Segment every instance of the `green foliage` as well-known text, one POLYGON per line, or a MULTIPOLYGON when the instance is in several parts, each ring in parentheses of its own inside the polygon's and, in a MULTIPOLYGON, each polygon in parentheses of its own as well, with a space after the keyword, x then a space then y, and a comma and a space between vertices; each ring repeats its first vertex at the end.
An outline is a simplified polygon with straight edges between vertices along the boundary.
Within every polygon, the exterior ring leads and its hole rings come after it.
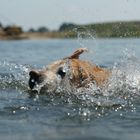
POLYGON ((8 26, 4 28, 4 33, 5 31, 6 35, 13 36, 17 36, 21 34, 22 32, 23 34, 22 28, 17 26, 8 26))
POLYGON ((74 37, 80 33, 81 32, 85 32, 89 31, 92 34, 96 35, 98 37, 140 37, 140 22, 115 22, 113 23, 105 23, 97 24, 81 25, 71 24, 65 23, 60 26, 59 31, 63 32, 61 31, 74 32, 70 34, 74 35, 72 36, 74 37))
POLYGON ((29 32, 33 32, 32 33, 37 31, 33 28, 31 28, 27 31, 29 32))
POLYGON ((38 29, 31 28, 27 31, 29 32, 33 32, 32 33, 36 32, 43 33, 49 32, 49 29, 45 27, 41 26, 43 27, 39 27, 38 29))
POLYGON ((60 26, 59 30, 60 32, 63 31, 69 31, 74 29, 78 27, 77 26, 76 24, 68 23, 64 23, 60 26))
POLYGON ((37 30, 37 32, 44 33, 44 32, 48 32, 50 30, 48 28, 44 27, 39 27, 37 30))

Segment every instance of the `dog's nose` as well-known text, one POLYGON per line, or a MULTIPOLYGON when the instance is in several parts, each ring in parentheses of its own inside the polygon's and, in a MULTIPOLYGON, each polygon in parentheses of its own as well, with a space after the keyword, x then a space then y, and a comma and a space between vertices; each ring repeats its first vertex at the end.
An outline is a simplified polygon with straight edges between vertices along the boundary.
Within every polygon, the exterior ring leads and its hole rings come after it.
POLYGON ((39 73, 36 71, 30 71, 29 75, 30 77, 29 82, 29 86, 32 90, 34 88, 38 81, 39 77, 39 73))

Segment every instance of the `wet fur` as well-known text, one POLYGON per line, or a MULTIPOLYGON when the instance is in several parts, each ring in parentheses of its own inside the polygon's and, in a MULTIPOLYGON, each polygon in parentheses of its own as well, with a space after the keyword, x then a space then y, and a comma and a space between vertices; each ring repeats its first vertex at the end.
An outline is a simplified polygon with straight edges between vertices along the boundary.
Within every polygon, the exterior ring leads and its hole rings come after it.
POLYGON ((85 87, 90 83, 97 84, 95 85, 101 86, 105 85, 111 73, 109 70, 105 69, 90 63, 90 62, 84 60, 80 60, 79 57, 82 53, 87 51, 87 49, 85 48, 79 48, 79 49, 75 51, 72 55, 61 60, 54 62, 51 64, 47 66, 48 67, 42 70, 33 70, 29 73, 30 77, 29 82, 29 86, 32 90, 33 89, 35 84, 39 84, 43 82, 44 80, 48 79, 53 82, 51 86, 50 82, 48 85, 46 83, 46 87, 48 86, 49 87, 50 85, 51 88, 54 87, 53 84, 57 87, 61 82, 58 83, 57 77, 58 75, 61 77, 61 81, 64 79, 67 72, 64 68, 66 64, 68 67, 69 65, 70 75, 69 80, 72 85, 78 88, 79 87, 85 87))

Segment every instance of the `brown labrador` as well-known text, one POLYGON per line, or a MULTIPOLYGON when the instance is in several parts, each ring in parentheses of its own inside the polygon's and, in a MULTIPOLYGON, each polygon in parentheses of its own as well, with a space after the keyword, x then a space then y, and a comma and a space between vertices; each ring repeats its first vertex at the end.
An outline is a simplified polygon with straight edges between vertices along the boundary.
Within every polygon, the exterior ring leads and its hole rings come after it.
POLYGON ((33 90, 37 88, 44 89, 47 91, 45 92, 55 92, 58 87, 63 83, 64 87, 66 83, 66 78, 67 80, 71 86, 76 88, 83 87, 88 87, 89 83, 95 84, 98 86, 102 86, 106 84, 109 76, 110 76, 111 72, 108 70, 95 65, 90 63, 90 62, 84 60, 80 60, 79 57, 82 53, 87 51, 87 49, 85 48, 80 48, 76 50, 72 55, 61 60, 56 61, 51 64, 47 66, 47 68, 40 70, 34 70, 30 71, 29 75, 30 77, 29 82, 29 86, 31 90, 33 90))

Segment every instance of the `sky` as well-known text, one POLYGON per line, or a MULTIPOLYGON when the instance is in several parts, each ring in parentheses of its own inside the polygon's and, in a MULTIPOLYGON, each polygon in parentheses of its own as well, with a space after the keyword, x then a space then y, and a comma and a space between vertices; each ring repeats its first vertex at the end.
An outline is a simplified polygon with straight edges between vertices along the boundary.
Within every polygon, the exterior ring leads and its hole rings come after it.
POLYGON ((70 23, 82 24, 97 23, 102 22, 121 21, 140 20, 140 0, 0 0, 0 22, 5 25, 12 24, 14 24, 19 25, 23 27, 23 29, 27 30, 32 27, 37 28, 41 26, 45 26, 51 30, 57 30, 63 22, 70 23))

